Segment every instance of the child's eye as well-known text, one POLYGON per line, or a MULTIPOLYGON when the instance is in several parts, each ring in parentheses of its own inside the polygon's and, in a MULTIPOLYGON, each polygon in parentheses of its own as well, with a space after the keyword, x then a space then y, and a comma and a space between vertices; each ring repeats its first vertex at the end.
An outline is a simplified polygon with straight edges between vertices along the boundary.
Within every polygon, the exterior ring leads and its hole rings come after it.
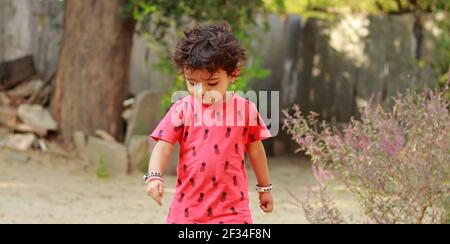
POLYGON ((212 83, 208 83, 209 86, 215 86, 219 83, 217 82, 215 83, 210 84, 212 83))

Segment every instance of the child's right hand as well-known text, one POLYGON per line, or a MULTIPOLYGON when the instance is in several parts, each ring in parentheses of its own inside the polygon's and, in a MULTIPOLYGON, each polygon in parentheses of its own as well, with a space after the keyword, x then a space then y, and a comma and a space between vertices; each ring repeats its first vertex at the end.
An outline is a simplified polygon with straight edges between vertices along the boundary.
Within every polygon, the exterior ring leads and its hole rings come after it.
POLYGON ((164 193, 164 184, 163 182, 158 180, 154 180, 154 181, 149 182, 146 187, 146 191, 147 195, 151 197, 154 200, 161 206, 162 206, 162 201, 164 193))

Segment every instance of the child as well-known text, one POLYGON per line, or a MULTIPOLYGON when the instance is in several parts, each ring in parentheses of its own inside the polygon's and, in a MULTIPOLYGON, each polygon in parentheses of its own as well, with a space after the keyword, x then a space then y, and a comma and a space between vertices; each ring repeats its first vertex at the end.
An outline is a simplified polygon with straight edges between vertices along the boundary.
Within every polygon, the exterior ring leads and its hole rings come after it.
POLYGON ((178 141, 180 145, 180 155, 177 171, 178 178, 175 195, 168 213, 167 223, 186 224, 202 223, 217 224, 241 224, 252 223, 248 197, 248 181, 243 154, 247 153, 258 182, 257 189, 259 193, 260 207, 264 212, 269 213, 273 211, 273 201, 265 151, 261 141, 268 138, 270 134, 253 103, 227 90, 240 74, 240 67, 246 59, 245 51, 237 40, 231 33, 227 24, 211 24, 209 25, 197 25, 185 32, 185 36, 178 44, 172 60, 185 78, 190 95, 183 98, 174 103, 167 114, 150 136, 157 142, 153 150, 149 164, 149 172, 145 177, 147 194, 161 206, 164 189, 164 180, 162 175, 167 165, 174 144, 178 141))

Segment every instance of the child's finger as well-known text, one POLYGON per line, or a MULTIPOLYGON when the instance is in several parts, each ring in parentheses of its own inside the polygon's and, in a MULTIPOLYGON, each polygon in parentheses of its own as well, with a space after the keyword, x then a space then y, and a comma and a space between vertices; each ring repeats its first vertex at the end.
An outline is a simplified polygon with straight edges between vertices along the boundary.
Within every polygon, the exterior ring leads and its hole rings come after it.
POLYGON ((267 207, 266 206, 261 204, 260 207, 264 212, 267 212, 267 207))
POLYGON ((268 213, 272 212, 273 207, 272 203, 268 202, 264 202, 266 203, 262 203, 260 206, 262 210, 266 213, 268 213))
POLYGON ((266 202, 265 201, 261 201, 260 199, 260 207, 263 211, 266 207, 266 202))
POLYGON ((164 194, 164 186, 165 185, 161 184, 159 185, 158 186, 158 199, 159 201, 158 203, 161 207, 162 205, 162 201, 164 194))
POLYGON ((273 211, 273 204, 270 200, 268 203, 267 201, 266 208, 267 212, 269 213, 273 211))
POLYGON ((159 197, 159 192, 157 187, 154 187, 151 192, 152 193, 152 197, 156 202, 157 200, 158 195, 159 197))
POLYGON ((155 199, 155 201, 159 204, 157 205, 162 206, 162 199, 160 195, 158 194, 155 199))
POLYGON ((158 187, 159 194, 162 196, 164 192, 164 185, 163 184, 159 184, 158 187))

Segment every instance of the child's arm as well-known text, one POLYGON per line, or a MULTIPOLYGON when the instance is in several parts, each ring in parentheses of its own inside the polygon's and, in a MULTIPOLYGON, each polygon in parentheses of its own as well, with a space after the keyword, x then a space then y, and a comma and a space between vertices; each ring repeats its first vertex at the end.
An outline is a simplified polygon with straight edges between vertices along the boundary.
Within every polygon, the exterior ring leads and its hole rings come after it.
POLYGON ((149 163, 149 167, 148 168, 149 172, 158 172, 162 174, 163 174, 168 164, 173 147, 173 145, 169 143, 162 140, 159 140, 156 144, 152 151, 149 163))
MULTIPOLYGON (((269 173, 266 155, 264 147, 261 141, 257 141, 249 144, 247 149, 248 151, 249 158, 259 186, 264 187, 270 186, 270 182, 269 173)), ((269 191, 269 193, 259 193, 260 205, 261 208, 264 212, 269 213, 273 211, 273 200, 272 195, 269 191)))
MULTIPOLYGON (((173 147, 173 145, 169 143, 162 140, 159 140, 156 144, 151 154, 148 168, 150 172, 157 172, 163 174, 168 164, 173 147)), ((162 207, 162 200, 164 192, 164 181, 154 180, 156 181, 152 181, 146 185, 146 190, 147 194, 151 197, 162 207)))

